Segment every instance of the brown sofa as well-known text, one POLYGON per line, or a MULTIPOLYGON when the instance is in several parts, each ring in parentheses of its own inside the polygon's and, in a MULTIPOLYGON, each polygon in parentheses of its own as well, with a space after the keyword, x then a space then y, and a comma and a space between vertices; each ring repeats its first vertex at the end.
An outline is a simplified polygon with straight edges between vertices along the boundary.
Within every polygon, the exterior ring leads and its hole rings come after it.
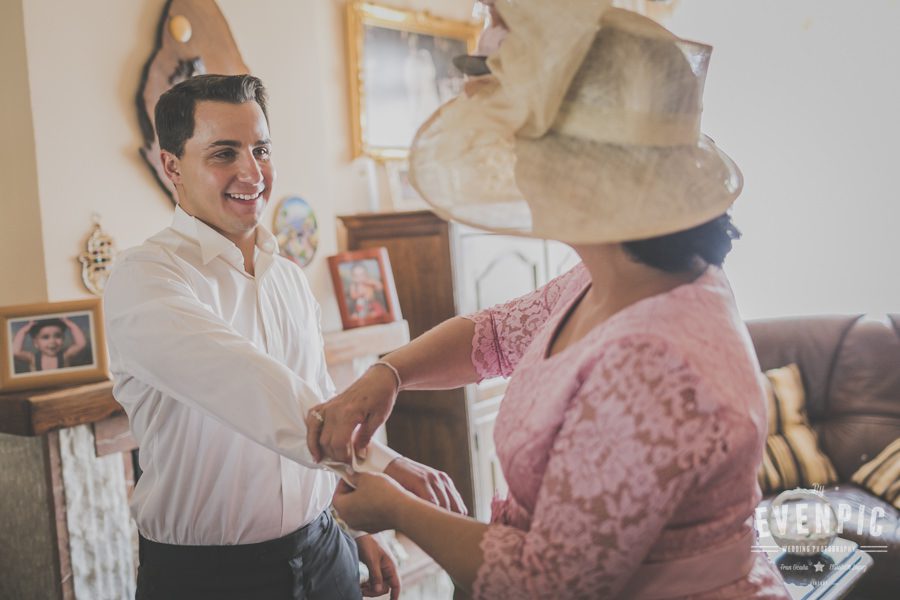
MULTIPOLYGON (((866 523, 873 507, 882 506, 886 517, 878 521, 883 530, 881 536, 857 535, 856 525, 846 527, 842 536, 864 545, 888 545, 887 553, 873 553, 874 565, 860 583, 858 598, 900 598, 900 511, 849 481, 853 473, 900 436, 900 315, 858 315, 773 319, 748 322, 748 325, 763 371, 796 362, 800 367, 807 396, 806 403, 809 420, 818 434, 820 447, 833 463, 839 476, 839 484, 826 490, 826 496, 836 503, 846 503, 865 511, 866 523)), ((856 524, 856 512, 849 523, 856 524)))

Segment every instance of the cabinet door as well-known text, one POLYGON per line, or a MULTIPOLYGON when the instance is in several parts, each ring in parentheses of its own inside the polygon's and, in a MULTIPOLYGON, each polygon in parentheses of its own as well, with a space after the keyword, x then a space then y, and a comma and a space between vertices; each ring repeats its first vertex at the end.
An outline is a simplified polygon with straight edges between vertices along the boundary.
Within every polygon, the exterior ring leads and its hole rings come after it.
POLYGON ((456 278, 460 313, 465 314, 477 311, 531 292, 546 281, 546 261, 544 244, 541 240, 463 231, 458 237, 456 278))
POLYGON ((493 435, 494 427, 502 396, 497 396, 488 400, 477 402, 473 405, 470 420, 472 427, 472 453, 473 475, 476 497, 474 511, 474 516, 479 520, 485 522, 489 521, 491 502, 496 495, 505 496, 507 487, 497 455, 493 435))
POLYGON ((547 279, 548 281, 568 271, 580 261, 580 258, 574 250, 569 246, 560 242, 552 241, 547 241, 547 279))

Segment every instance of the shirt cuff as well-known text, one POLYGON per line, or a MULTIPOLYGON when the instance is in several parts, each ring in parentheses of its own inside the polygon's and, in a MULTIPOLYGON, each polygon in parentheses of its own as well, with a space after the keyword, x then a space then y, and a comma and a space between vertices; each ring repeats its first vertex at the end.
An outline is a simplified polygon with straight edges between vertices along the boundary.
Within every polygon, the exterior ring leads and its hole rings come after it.
POLYGON ((383 473, 390 463, 402 455, 385 445, 372 441, 368 447, 368 453, 367 458, 363 461, 354 456, 354 467, 355 472, 383 473))

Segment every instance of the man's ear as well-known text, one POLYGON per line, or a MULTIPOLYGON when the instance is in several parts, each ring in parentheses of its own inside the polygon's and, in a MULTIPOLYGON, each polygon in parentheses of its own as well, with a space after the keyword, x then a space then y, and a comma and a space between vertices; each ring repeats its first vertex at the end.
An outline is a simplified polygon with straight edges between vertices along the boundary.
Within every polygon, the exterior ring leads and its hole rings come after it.
POLYGON ((179 158, 169 151, 161 150, 160 155, 164 171, 166 175, 175 186, 181 184, 181 170, 179 158))

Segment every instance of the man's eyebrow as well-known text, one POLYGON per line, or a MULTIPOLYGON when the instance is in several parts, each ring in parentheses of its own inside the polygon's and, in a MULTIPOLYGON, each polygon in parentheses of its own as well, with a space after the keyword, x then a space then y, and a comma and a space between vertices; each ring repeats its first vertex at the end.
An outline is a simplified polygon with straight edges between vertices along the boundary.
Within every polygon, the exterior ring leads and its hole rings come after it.
MULTIPOLYGON (((216 140, 208 145, 207 149, 218 147, 224 147, 239 148, 241 145, 239 141, 235 140, 216 140)), ((254 145, 258 146, 271 145, 271 140, 267 138, 265 139, 257 140, 254 145)))
POLYGON ((231 147, 235 148, 240 147, 240 142, 233 140, 218 140, 211 143, 207 146, 207 150, 208 149, 221 146, 227 147, 231 147))

